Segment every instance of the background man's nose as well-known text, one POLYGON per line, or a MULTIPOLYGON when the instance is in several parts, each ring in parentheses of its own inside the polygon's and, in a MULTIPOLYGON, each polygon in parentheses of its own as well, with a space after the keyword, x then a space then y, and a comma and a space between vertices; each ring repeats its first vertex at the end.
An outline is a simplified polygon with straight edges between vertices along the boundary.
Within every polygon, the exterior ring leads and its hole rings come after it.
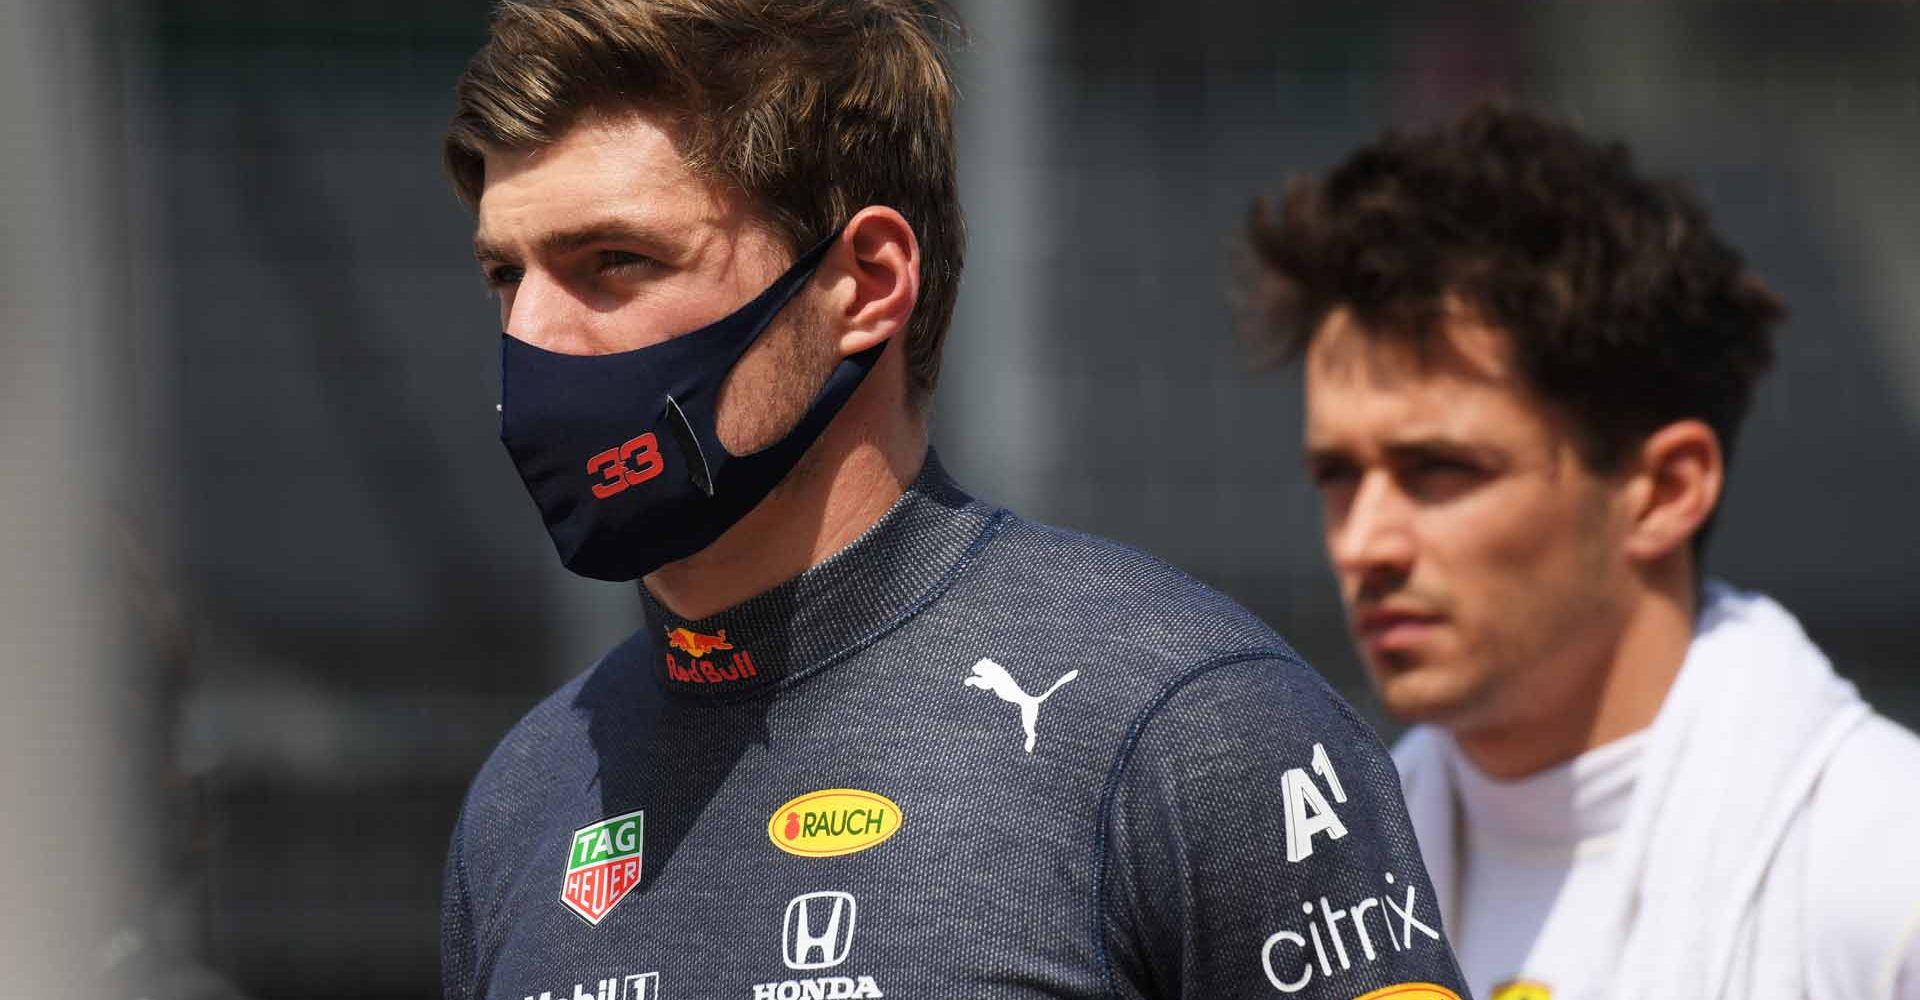
POLYGON ((1329 555, 1335 569, 1343 575, 1378 575, 1384 573, 1405 573, 1415 556, 1409 519, 1410 509, 1407 499, 1385 472, 1374 472, 1363 477, 1353 498, 1334 527, 1329 538, 1329 555))

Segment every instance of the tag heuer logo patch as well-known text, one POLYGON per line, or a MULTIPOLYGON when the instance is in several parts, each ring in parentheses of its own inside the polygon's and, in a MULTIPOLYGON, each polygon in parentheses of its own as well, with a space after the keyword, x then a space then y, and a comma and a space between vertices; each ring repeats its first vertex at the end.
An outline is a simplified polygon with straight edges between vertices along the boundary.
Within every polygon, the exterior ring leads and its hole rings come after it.
POLYGON ((644 809, 591 824, 576 831, 572 836, 561 901, 589 923, 597 925, 615 905, 639 884, 642 868, 644 809))

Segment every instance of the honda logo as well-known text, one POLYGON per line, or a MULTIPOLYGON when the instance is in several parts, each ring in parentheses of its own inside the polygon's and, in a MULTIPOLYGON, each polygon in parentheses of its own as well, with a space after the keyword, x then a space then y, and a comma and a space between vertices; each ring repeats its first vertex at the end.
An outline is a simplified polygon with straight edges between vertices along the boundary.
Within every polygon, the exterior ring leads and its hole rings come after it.
POLYGON ((823 969, 839 965, 847 959, 855 926, 857 905, 853 896, 845 892, 825 891, 805 894, 791 900, 785 913, 783 939, 785 964, 789 969, 800 970, 823 969))

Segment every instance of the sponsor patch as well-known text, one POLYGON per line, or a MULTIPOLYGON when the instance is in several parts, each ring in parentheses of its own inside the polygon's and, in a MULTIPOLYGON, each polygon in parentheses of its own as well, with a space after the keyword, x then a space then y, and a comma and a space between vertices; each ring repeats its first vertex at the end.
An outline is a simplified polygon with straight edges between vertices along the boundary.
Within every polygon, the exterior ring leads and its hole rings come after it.
POLYGON ((721 629, 712 634, 701 633, 684 627, 665 629, 667 648, 663 654, 666 670, 671 680, 691 684, 720 684, 746 680, 758 676, 757 668, 748 650, 739 649, 728 639, 726 630, 721 629))
POLYGON ((1024 748, 1026 753, 1032 754, 1036 746, 1038 714, 1043 703, 1062 687, 1080 676, 1077 669, 1068 671, 1057 679, 1038 696, 1026 692, 1004 667, 990 658, 981 658, 972 668, 971 675, 963 680, 964 686, 989 691, 1018 710, 1018 720, 1025 737, 1024 748))
MULTIPOLYGON (((788 969, 815 973, 835 968, 849 961, 858 915, 858 903, 850 893, 839 891, 817 891, 792 898, 783 917, 782 959, 788 969)), ((878 1000, 885 996, 873 977, 868 975, 836 974, 754 984, 752 1000, 878 1000)))
POLYGON ((1490 1000, 1552 1000, 1552 991, 1546 984, 1531 980, 1510 980, 1496 985, 1492 991, 1490 1000))
POLYGON ((665 630, 669 646, 696 658, 703 658, 716 651, 734 649, 733 645, 727 640, 726 629, 717 630, 716 634, 710 635, 682 627, 665 630))
POLYGON ((753 1000, 879 1000, 884 996, 872 976, 851 977, 831 976, 754 985, 753 1000))
POLYGON ((902 812, 893 800, 874 792, 845 788, 814 791, 791 800, 780 807, 769 819, 767 833, 774 845, 787 853, 804 857, 828 857, 852 854, 877 846, 893 836, 901 826, 902 812))
POLYGON ((1281 784, 1288 863, 1295 863, 1311 857, 1314 851, 1314 836, 1323 835, 1333 842, 1344 838, 1348 831, 1315 780, 1315 774, 1327 785, 1335 803, 1347 803, 1347 795, 1323 744, 1316 742, 1313 746, 1310 769, 1295 767, 1283 772, 1281 784))
POLYGON ((570 993, 564 991, 557 993, 549 991, 526 995, 525 1000, 659 1000, 659 972, 619 975, 587 983, 575 983, 570 993), (592 990, 587 989, 588 984, 594 986, 592 990))
POLYGON ((1460 1000, 1459 996, 1449 989, 1435 984, 1425 983, 1403 983, 1370 992, 1354 1000, 1420 1000, 1460 1000))
POLYGON ((597 925, 615 905, 640 883, 644 842, 644 809, 596 822, 575 831, 570 841, 561 901, 588 923, 597 925))
MULTIPOLYGON (((1326 895, 1303 901, 1298 927, 1275 931, 1264 940, 1257 956, 1269 984, 1282 994, 1296 994, 1317 979, 1332 979, 1370 964, 1385 954, 1442 948, 1437 912, 1423 918, 1417 886, 1409 882, 1403 883, 1390 872, 1383 874, 1384 892, 1337 907, 1326 895)), ((1453 993, 1432 984, 1410 983, 1367 994, 1357 1000, 1377 1000, 1391 996, 1399 1000, 1459 1000, 1453 993)))

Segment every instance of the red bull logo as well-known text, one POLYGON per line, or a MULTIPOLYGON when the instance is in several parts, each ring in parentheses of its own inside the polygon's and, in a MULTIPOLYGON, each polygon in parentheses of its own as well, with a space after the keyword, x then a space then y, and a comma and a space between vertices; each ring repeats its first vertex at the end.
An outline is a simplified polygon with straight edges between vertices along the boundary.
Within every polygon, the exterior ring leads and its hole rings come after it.
POLYGON ((684 660, 669 652, 665 653, 665 664, 668 675, 674 681, 690 684, 722 684, 750 679, 758 676, 757 668, 747 652, 741 651, 732 654, 728 660, 700 659, 684 660))
POLYGON ((759 675, 750 653, 744 650, 736 650, 723 628, 710 635, 682 627, 665 630, 669 649, 664 652, 664 663, 669 678, 680 683, 697 684, 721 684, 751 679, 759 675), (715 658, 712 654, 723 651, 732 651, 729 656, 715 658), (675 651, 686 654, 678 657, 675 651))
POLYGON ((683 627, 666 630, 666 637, 669 646, 682 651, 697 659, 705 658, 712 652, 720 650, 731 650, 735 647, 727 640, 727 634, 724 629, 718 630, 716 635, 708 635, 683 627))

